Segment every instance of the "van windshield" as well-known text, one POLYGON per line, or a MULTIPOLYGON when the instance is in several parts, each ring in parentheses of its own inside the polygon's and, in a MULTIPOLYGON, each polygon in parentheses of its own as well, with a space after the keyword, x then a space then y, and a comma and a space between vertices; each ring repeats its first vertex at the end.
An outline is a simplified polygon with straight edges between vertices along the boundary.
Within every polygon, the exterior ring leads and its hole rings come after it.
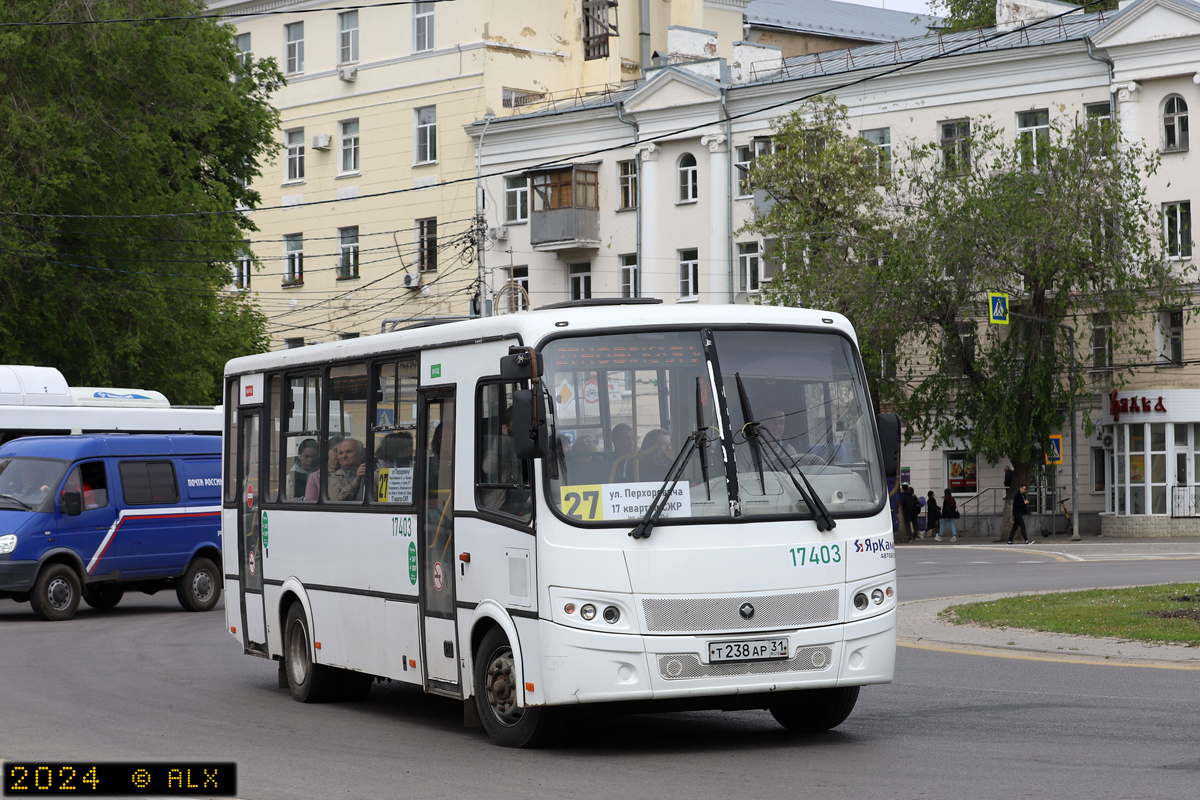
POLYGON ((38 510, 50 497, 61 480, 69 462, 60 460, 36 458, 15 457, 0 460, 0 508, 30 510, 38 510))

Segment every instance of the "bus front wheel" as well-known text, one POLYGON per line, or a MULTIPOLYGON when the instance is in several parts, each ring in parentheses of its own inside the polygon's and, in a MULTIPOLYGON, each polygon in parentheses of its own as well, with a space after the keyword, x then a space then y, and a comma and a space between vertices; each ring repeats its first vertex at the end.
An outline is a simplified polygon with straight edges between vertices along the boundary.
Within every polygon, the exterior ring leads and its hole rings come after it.
POLYGON ((61 563, 52 563, 43 568, 36 580, 30 595, 32 610, 37 618, 50 621, 58 621, 70 619, 76 613, 81 599, 81 586, 79 578, 69 566, 61 563))
POLYGON ((787 692, 774 699, 768 707, 775 720, 791 731, 799 733, 812 733, 830 730, 845 721, 853 710, 859 695, 859 686, 803 690, 787 692))
POLYGON ((475 702, 483 727, 496 744, 508 747, 535 747, 545 743, 556 731, 560 709, 543 707, 518 706, 517 699, 520 688, 517 683, 513 650, 501 628, 493 628, 484 637, 475 655, 474 664, 475 702))
POLYGON ((287 615, 285 626, 284 660, 289 690, 295 700, 305 703, 321 702, 332 699, 337 693, 339 684, 337 672, 331 667, 314 663, 312 659, 312 647, 309 627, 301 604, 297 601, 292 603, 287 615))

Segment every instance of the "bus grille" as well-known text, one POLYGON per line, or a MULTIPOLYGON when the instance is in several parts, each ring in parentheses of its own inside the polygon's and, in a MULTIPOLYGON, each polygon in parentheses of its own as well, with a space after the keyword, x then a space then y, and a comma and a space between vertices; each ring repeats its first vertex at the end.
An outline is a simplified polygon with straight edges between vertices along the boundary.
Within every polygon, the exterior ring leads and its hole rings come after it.
POLYGON ((835 622, 839 619, 839 589, 831 588, 826 590, 762 596, 678 598, 647 598, 642 601, 648 632, 659 633, 684 632, 713 632, 807 627, 835 622), (749 619, 744 618, 738 609, 746 602, 754 606, 754 615, 749 619))
POLYGON ((808 671, 826 670, 832 662, 832 649, 827 646, 811 646, 798 649, 790 660, 782 661, 730 662, 703 664, 695 653, 658 655, 659 674, 665 679, 671 680, 808 671))

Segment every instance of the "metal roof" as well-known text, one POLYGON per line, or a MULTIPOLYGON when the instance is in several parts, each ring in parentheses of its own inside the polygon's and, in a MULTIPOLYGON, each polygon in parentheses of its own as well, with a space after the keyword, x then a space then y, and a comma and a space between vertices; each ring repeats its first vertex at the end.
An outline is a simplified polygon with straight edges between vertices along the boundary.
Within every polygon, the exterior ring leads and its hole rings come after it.
POLYGON ((752 0, 744 12, 746 22, 753 26, 759 25, 874 42, 892 41, 912 37, 940 24, 940 18, 933 16, 861 5, 833 0, 752 0))

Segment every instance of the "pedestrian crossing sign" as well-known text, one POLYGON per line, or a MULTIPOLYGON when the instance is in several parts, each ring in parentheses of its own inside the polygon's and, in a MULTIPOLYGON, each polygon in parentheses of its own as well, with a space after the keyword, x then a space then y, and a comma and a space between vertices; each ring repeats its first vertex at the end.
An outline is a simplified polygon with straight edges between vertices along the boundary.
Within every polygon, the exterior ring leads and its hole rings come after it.
POLYGON ((1062 444, 1063 436, 1060 434, 1054 434, 1049 436, 1049 447, 1046 453, 1046 465, 1058 465, 1062 464, 1062 444))
POLYGON ((990 323, 994 324, 1009 325, 1009 296, 1004 293, 988 292, 990 323))

